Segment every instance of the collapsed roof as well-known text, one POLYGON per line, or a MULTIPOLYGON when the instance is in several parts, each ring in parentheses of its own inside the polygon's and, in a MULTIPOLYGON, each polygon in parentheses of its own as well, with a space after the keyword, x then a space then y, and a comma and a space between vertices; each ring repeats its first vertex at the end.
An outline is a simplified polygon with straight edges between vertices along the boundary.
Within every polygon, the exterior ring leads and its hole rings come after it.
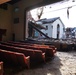
POLYGON ((39 20, 36 22, 42 22, 42 24, 51 23, 52 23, 56 20, 60 18, 61 17, 54 17, 56 18, 44 19, 39 20))

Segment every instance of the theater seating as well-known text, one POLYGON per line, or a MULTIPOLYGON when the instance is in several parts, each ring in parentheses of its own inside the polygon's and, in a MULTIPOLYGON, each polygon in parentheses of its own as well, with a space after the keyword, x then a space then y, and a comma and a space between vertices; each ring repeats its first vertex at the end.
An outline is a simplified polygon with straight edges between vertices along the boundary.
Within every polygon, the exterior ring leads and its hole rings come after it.
POLYGON ((0 75, 3 75, 3 62, 1 60, 0 65, 0 75))
POLYGON ((7 43, 13 44, 26 45, 32 46, 41 47, 52 48, 56 50, 57 48, 55 46, 51 45, 42 45, 29 43, 17 42, 10 41, 7 43))
POLYGON ((37 46, 33 46, 25 45, 15 44, 4 42, 5 43, 1 43, 4 44, 12 46, 24 48, 28 49, 32 49, 36 51, 37 50, 42 50, 40 51, 45 52, 45 56, 46 58, 49 57, 53 57, 56 52, 56 48, 54 46, 50 47, 45 45, 41 46, 43 45, 40 46, 39 44, 39 48, 37 44, 37 46))
POLYGON ((44 61, 45 63, 45 59, 44 56, 45 58, 45 53, 44 53, 41 51, 36 51, 31 49, 19 48, 17 47, 4 45, 0 44, 0 49, 2 49, 10 51, 22 53, 26 56, 30 56, 30 61, 33 62, 37 60, 40 62, 44 61), (39 57, 40 60, 37 59, 38 55, 39 57), (37 53, 37 58, 36 56, 37 53))
POLYGON ((8 41, 8 43, 17 44, 26 45, 33 45, 31 43, 29 44, 29 43, 17 42, 12 41, 8 41))
POLYGON ((27 57, 22 53, 14 52, 0 49, 0 60, 2 61, 6 64, 17 66, 21 66, 24 67, 27 66, 25 67, 30 68, 30 56, 27 56, 27 57))
POLYGON ((18 65, 23 66, 26 64, 27 67, 30 68, 30 64, 34 63, 38 63, 38 64, 42 62, 45 62, 46 59, 51 58, 55 55, 56 51, 56 50, 55 46, 49 45, 43 45, 33 44, 25 43, 15 42, 9 41, 11 42, 0 42, 0 49, 3 49, 1 50, 0 51, 1 51, 0 54, 0 58, 1 56, 0 60, 4 60, 3 61, 8 63, 12 65, 12 64, 18 66, 18 65))

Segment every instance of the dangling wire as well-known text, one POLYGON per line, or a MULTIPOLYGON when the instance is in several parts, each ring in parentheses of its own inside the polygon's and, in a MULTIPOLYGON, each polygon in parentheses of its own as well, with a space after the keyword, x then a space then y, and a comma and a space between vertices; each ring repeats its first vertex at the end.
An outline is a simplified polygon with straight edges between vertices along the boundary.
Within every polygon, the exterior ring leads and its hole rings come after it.
POLYGON ((67 17, 69 20, 69 9, 73 7, 71 6, 72 7, 68 7, 67 10, 67 17))
POLYGON ((69 20, 69 8, 67 8, 67 17, 69 20))

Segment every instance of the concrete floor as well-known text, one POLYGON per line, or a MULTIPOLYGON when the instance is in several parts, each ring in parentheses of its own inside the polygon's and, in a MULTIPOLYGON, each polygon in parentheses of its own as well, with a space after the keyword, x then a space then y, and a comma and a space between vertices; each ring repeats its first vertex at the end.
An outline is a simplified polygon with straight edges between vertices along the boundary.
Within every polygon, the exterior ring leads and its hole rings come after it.
POLYGON ((20 70, 15 68, 13 69, 9 68, 11 69, 7 69, 8 71, 9 72, 4 71, 7 72, 3 75, 76 75, 76 51, 72 51, 68 52, 57 52, 53 60, 47 61, 47 62, 36 66, 36 67, 29 69, 25 69, 21 70, 23 69, 20 70))

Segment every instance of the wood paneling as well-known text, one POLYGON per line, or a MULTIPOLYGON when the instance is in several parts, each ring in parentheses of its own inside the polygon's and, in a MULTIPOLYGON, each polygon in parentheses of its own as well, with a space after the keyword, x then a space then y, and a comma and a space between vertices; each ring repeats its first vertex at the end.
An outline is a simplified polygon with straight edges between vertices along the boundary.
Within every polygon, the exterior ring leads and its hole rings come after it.
POLYGON ((0 0, 0 4, 6 3, 7 2, 12 0, 0 0))

